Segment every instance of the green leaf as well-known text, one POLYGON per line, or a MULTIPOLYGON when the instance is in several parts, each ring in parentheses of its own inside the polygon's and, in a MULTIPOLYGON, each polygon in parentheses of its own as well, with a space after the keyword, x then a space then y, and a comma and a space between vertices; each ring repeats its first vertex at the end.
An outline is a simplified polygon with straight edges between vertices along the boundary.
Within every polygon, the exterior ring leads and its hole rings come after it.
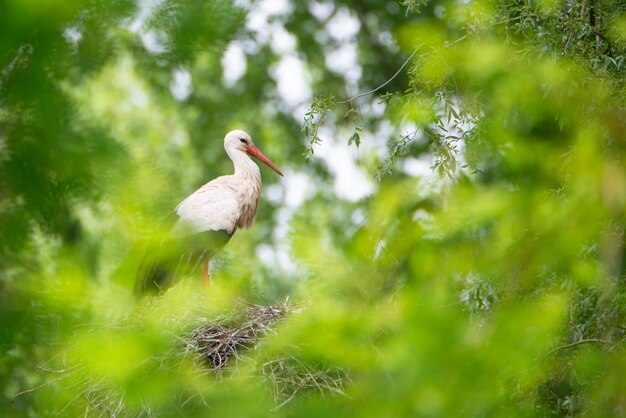
POLYGON ((349 139, 348 142, 348 146, 352 145, 353 142, 357 147, 358 148, 361 142, 361 139, 358 131, 355 131, 349 139))

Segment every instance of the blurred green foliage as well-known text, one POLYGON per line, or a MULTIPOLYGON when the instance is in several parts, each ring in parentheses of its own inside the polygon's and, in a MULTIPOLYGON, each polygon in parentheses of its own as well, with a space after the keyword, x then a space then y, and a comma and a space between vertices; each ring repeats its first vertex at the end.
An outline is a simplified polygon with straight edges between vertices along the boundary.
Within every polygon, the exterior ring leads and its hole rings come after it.
POLYGON ((626 369, 625 241, 626 175, 624 166, 626 129, 625 95, 626 6, 619 0, 509 1, 374 1, 284 2, 284 12, 263 15, 264 23, 293 35, 294 49, 286 53, 247 24, 249 17, 268 2, 188 1, 164 0, 160 2, 11 0, 0 3, 0 382, 0 416, 386 416, 626 416, 624 373, 626 369), (207 297, 201 293, 199 276, 190 278, 156 299, 133 300, 130 290, 136 267, 160 222, 179 201, 204 182, 232 170, 222 148, 222 136, 232 128, 248 129, 260 147, 287 173, 285 183, 265 175, 266 194, 254 229, 238 232, 214 264, 214 286, 207 297), (237 299, 271 304, 289 294, 295 307, 273 332, 218 374, 184 350, 187 332, 237 309, 237 299), (336 171, 316 152, 338 140, 356 155, 356 164, 377 180, 372 195, 352 202, 332 192, 336 171), (285 54, 304 61, 313 95, 308 113, 283 101, 276 70, 285 54), (361 75, 356 82, 332 67, 327 56, 347 44, 354 46, 361 75), (222 67, 223 52, 234 42, 244 46, 248 65, 235 84, 224 80, 235 69, 222 67), (289 177, 306 176, 316 187, 293 207, 283 203, 300 191, 288 186, 289 177), (339 16, 358 24, 353 36, 333 35, 331 22, 339 16), (437 176, 413 176, 404 167, 417 159, 427 159, 437 176), (180 96, 173 93, 176 74, 189 74, 193 89, 180 96), (260 257, 270 249, 274 263, 260 257), (377 152, 376 144, 384 143, 388 153, 377 152))

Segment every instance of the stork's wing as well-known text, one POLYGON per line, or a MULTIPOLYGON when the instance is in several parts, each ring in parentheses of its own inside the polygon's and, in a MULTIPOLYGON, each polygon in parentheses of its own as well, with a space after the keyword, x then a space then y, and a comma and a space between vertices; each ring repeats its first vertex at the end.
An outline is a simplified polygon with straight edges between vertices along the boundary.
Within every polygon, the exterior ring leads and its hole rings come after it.
POLYGON ((180 203, 175 210, 179 218, 172 230, 172 235, 181 236, 199 232, 224 230, 230 234, 234 233, 238 221, 241 214, 241 206, 234 191, 221 177, 202 187, 180 203))
POLYGON ((199 189, 178 205, 175 212, 168 217, 162 226, 162 230, 165 237, 160 243, 149 248, 138 272, 135 289, 135 294, 142 295, 148 293, 162 293, 184 276, 199 270, 200 265, 209 259, 228 242, 235 230, 240 213, 240 208, 233 190, 216 183, 217 179, 199 189))

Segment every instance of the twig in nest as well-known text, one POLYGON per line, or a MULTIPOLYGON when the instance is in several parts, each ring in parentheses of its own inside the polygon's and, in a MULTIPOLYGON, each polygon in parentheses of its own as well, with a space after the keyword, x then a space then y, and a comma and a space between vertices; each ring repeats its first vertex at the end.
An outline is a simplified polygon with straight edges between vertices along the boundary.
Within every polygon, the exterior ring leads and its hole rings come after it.
POLYGON ((294 399, 297 394, 307 391, 317 391, 324 397, 325 394, 331 394, 345 396, 349 396, 344 392, 344 387, 350 379, 347 373, 343 370, 339 368, 312 366, 305 363, 295 357, 287 357, 268 361, 262 365, 261 371, 265 379, 269 380, 273 388, 275 399, 277 405, 274 410, 279 409, 294 399))
POLYGON ((209 365, 211 369, 218 371, 224 369, 230 358, 239 358, 239 352, 243 349, 253 348, 260 338, 270 332, 277 321, 282 318, 289 309, 286 300, 282 305, 272 306, 250 305, 245 309, 245 320, 240 324, 224 324, 228 322, 234 322, 224 318, 220 321, 212 321, 212 324, 200 326, 192 331, 185 339, 187 352, 195 353, 198 358, 209 365))

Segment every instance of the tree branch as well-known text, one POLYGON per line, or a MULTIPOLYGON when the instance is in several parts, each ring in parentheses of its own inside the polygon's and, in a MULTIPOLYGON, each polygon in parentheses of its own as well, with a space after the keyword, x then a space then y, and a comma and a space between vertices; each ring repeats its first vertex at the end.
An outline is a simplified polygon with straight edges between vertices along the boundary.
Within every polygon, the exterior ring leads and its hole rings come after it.
POLYGON ((14 402, 19 396, 36 391, 42 388, 62 380, 70 376, 73 373, 68 373, 56 379, 49 381, 45 382, 42 384, 33 388, 22 391, 18 393, 13 396, 11 401, 14 402))
POLYGON ((420 48, 419 45, 407 59, 393 76, 385 82, 372 90, 362 93, 358 94, 355 96, 349 99, 337 102, 337 104, 343 104, 351 102, 357 99, 374 93, 378 91, 383 88, 390 83, 397 77, 413 58, 420 48))
POLYGON ((550 355, 563 350, 575 347, 580 345, 596 343, 597 344, 612 345, 615 344, 609 341, 595 338, 591 338, 589 339, 585 339, 577 341, 573 343, 558 347, 548 352, 545 356, 550 355))

